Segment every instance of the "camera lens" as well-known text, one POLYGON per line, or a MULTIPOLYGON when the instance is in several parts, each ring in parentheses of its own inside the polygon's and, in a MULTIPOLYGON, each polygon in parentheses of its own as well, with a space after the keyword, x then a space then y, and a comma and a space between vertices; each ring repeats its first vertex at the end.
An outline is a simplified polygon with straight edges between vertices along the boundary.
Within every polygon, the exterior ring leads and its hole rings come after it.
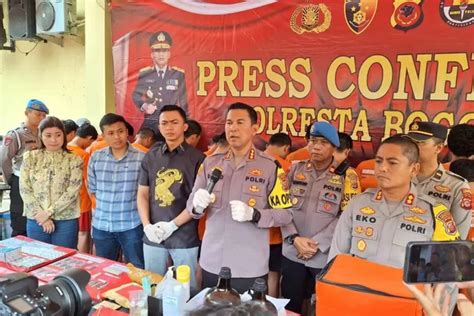
POLYGON ((87 271, 79 269, 71 269, 53 279, 54 280, 48 284, 38 287, 35 297, 42 306, 46 307, 46 310, 55 313, 54 315, 81 316, 84 315, 88 315, 92 305, 91 299, 86 290, 86 286, 90 279, 90 275, 87 271))

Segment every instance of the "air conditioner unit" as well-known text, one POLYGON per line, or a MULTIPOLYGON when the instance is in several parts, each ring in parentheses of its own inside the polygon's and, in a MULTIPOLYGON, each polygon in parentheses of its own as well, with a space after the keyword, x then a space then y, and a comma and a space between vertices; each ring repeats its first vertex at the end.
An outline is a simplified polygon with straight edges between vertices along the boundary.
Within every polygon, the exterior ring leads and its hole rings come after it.
POLYGON ((45 35, 60 35, 66 33, 70 33, 71 27, 75 22, 76 9, 75 0, 36 0, 36 31, 38 35, 44 34, 45 35))

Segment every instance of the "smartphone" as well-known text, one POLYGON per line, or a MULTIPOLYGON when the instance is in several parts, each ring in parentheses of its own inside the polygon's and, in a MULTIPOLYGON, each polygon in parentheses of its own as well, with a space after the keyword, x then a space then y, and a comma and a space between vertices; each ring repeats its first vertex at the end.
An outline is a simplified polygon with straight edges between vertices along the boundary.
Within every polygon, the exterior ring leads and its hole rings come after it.
POLYGON ((453 282, 474 281, 474 243, 470 241, 429 242, 409 242, 406 247, 406 254, 404 266, 404 281, 407 283, 430 283, 453 282))

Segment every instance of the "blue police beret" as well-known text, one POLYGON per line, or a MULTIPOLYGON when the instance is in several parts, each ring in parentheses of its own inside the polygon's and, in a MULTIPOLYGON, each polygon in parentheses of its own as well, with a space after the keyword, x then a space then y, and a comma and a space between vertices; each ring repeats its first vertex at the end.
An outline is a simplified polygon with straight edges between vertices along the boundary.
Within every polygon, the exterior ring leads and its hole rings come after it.
POLYGON ((340 147, 339 137, 336 128, 327 122, 323 121, 319 122, 315 122, 312 126, 310 130, 310 136, 317 137, 323 137, 336 147, 340 147))
POLYGON ((26 108, 46 113, 47 114, 49 114, 49 110, 45 104, 41 101, 36 99, 32 99, 28 101, 27 106, 26 108))

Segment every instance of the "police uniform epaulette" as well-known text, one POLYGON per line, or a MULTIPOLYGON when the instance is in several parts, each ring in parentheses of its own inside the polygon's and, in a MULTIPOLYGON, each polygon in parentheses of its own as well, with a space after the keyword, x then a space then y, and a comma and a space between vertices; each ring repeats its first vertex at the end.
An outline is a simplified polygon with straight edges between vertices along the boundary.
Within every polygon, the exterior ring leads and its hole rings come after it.
POLYGON ((254 150, 256 154, 257 155, 266 159, 270 160, 270 161, 274 162, 275 159, 264 153, 264 152, 257 149, 254 150))
POLYGON ((369 193, 374 195, 381 189, 377 188, 368 188, 363 192, 361 193, 363 194, 367 194, 369 193))
POLYGON ((466 179, 459 175, 455 173, 448 170, 445 170, 445 172, 446 174, 454 177, 462 181, 463 182, 468 183, 468 181, 466 179))
POLYGON ((142 68, 138 71, 141 73, 148 72, 153 70, 153 67, 149 66, 142 68))
POLYGON ((185 72, 184 69, 174 66, 170 67, 174 70, 184 73, 185 72))
POLYGON ((426 202, 427 202, 433 206, 437 204, 439 204, 435 199, 423 193, 419 193, 417 196, 417 198, 426 202))

